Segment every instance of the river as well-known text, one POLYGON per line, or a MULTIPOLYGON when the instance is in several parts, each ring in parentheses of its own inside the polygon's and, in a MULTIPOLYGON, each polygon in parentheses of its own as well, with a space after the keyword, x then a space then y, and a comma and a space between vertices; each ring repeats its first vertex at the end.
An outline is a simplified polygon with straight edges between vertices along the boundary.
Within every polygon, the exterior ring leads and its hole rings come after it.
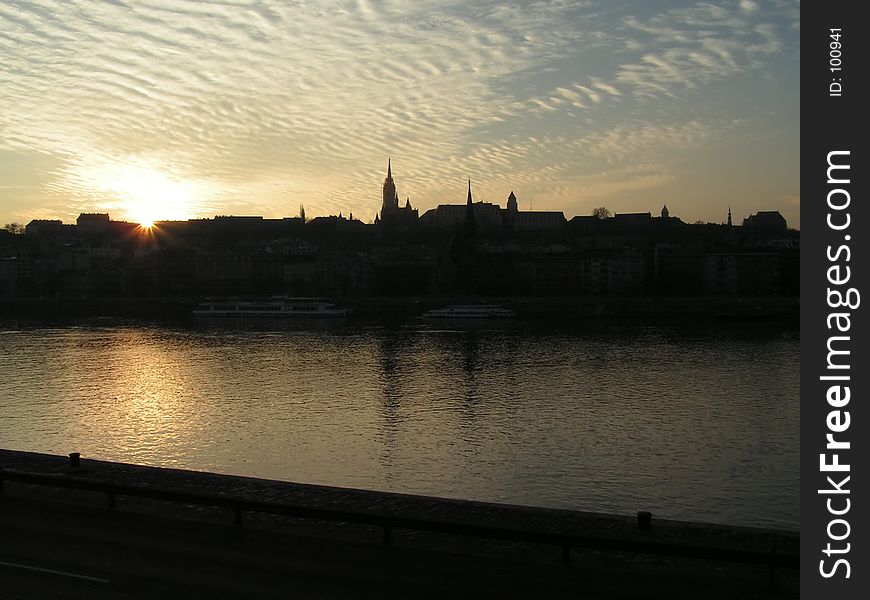
POLYGON ((85 457, 301 482, 625 514, 647 509, 659 517, 793 529, 799 527, 799 333, 775 328, 716 325, 672 327, 594 322, 570 327, 554 324, 468 324, 408 322, 259 326, 255 329, 106 322, 59 326, 7 323, 0 326, 0 447, 58 454, 79 451, 85 457))

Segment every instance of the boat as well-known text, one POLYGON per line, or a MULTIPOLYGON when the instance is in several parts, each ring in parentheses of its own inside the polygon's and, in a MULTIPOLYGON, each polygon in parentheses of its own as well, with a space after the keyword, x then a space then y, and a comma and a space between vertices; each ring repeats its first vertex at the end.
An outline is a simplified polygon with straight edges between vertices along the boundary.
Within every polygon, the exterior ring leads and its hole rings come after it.
POLYGON ((329 300, 318 298, 272 298, 261 300, 227 300, 204 302, 199 304, 193 311, 195 317, 258 317, 281 318, 336 318, 345 317, 348 312, 346 308, 339 307, 329 300))
POLYGON ((516 313, 513 310, 497 305, 475 304, 473 305, 450 305, 443 308, 430 310, 422 314, 422 318, 476 319, 514 318, 516 313))

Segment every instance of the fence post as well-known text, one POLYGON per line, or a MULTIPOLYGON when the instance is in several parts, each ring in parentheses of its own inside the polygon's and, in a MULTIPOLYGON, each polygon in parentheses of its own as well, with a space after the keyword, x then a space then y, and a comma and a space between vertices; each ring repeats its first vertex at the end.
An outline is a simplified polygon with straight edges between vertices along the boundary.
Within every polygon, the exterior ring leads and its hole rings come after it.
POLYGON ((69 454, 70 466, 72 468, 76 468, 80 467, 80 452, 73 452, 69 454))
POLYGON ((647 530, 651 529, 651 525, 652 513, 647 511, 639 511, 637 514, 637 524, 638 528, 643 530, 647 530))

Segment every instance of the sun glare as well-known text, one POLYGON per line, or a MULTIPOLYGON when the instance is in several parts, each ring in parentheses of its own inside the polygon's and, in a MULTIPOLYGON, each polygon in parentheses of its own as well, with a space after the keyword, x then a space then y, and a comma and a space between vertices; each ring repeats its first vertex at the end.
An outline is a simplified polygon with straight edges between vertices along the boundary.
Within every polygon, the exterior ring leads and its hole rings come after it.
POLYGON ((109 165, 92 172, 90 178, 95 187, 114 196, 121 201, 119 207, 124 213, 124 218, 138 223, 144 228, 151 228, 157 220, 182 220, 190 218, 196 201, 200 194, 199 186, 195 183, 170 177, 160 170, 149 165, 121 164, 123 165, 109 165))

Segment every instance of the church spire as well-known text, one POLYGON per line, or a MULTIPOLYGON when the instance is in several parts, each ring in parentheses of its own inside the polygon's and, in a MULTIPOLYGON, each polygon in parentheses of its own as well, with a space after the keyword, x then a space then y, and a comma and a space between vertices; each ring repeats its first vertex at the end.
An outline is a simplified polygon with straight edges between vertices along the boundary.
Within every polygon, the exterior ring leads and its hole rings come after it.
POLYGON ((732 225, 732 214, 730 204, 729 206, 727 218, 727 224, 730 228, 732 225))
POLYGON ((395 184, 392 177, 391 168, 391 159, 388 157, 388 169, 386 178, 383 185, 383 198, 381 216, 382 219, 386 218, 386 215, 393 212, 399 208, 398 203, 398 196, 395 184))
POLYGON ((468 191, 467 200, 464 223, 464 234, 470 239, 476 235, 476 226, 472 196, 470 178, 468 181, 468 191))

